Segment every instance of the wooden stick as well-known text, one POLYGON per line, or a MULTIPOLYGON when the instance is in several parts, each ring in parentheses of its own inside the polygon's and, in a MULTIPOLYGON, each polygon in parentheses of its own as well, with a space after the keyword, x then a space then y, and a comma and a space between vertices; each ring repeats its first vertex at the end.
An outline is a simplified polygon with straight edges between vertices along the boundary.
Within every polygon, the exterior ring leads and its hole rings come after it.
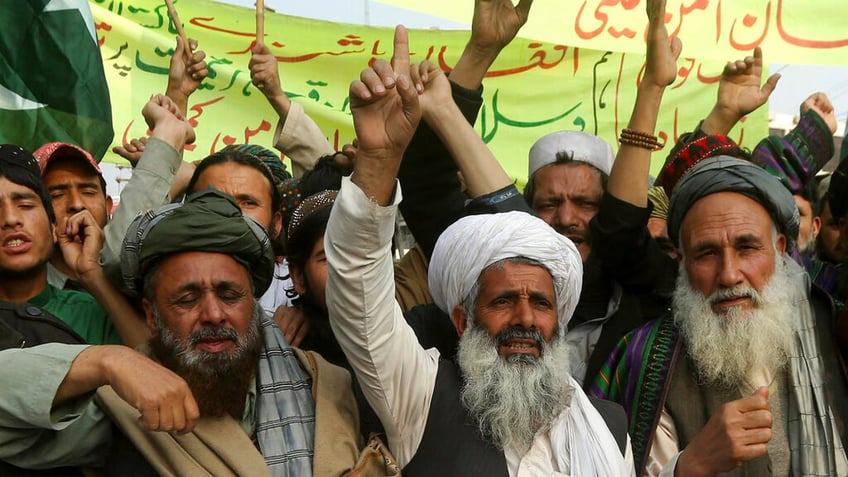
POLYGON ((256 0, 256 44, 264 43, 264 0, 256 0))
POLYGON ((179 36, 182 40, 185 50, 185 55, 187 59, 191 59, 191 47, 176 10, 173 4, 172 0, 165 0, 170 18, 174 25, 177 31, 179 36))

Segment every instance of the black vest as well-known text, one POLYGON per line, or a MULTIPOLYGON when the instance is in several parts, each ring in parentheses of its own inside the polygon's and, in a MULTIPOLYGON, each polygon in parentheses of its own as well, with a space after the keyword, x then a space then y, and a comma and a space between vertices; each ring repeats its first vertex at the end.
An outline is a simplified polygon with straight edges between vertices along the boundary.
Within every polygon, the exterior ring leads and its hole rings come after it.
MULTIPOLYGON (((84 344, 84 340, 67 324, 40 307, 28 304, 16 304, 0 301, 0 350, 29 347, 47 343, 84 344)), ((78 470, 70 468, 62 468, 42 470, 28 470, 19 468, 0 460, 0 476, 17 477, 73 477, 82 475, 78 470)), ((15 383, 4 383, 6 387, 15 383)))
MULTIPOLYGON (((403 475, 413 477, 420 475, 437 475, 444 477, 477 475, 491 477, 509 477, 504 452, 490 444, 480 431, 478 426, 467 413, 460 400, 460 391, 462 384, 462 379, 456 366, 452 362, 442 359, 440 361, 428 417, 421 443, 412 459, 402 471, 403 475)), ((623 408, 615 403, 590 398, 614 435, 622 453, 625 453, 627 422, 623 408)))

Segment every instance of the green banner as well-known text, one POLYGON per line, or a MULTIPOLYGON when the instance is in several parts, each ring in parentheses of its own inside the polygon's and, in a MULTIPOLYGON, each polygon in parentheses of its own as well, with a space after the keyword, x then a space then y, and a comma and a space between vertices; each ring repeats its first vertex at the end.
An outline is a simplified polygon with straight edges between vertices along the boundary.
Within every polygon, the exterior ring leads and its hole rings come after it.
MULTIPOLYGON (((555 130, 580 130, 599 135, 615 145, 617 133, 627 123, 644 63, 643 55, 585 49, 521 39, 517 39, 503 51, 484 82, 484 105, 475 127, 508 172, 521 184, 527 177, 527 152, 538 137, 555 130)), ((232 143, 257 143, 270 147, 277 117, 260 92, 250 84, 248 63, 255 32, 254 10, 201 0, 175 3, 188 36, 196 39, 207 55, 210 74, 190 100, 189 115, 199 137, 186 153, 188 160, 197 160, 232 143)), ((354 138, 347 94, 349 84, 370 61, 391 56, 393 30, 312 20, 266 12, 265 42, 278 59, 283 87, 294 100, 301 103, 337 149, 354 138)), ((167 69, 177 33, 170 27, 164 2, 143 0, 133 1, 91 0, 112 98, 116 143, 148 133, 140 111, 151 94, 165 91, 167 69)), ((669 144, 655 155, 654 171, 659 168, 671 143, 682 133, 693 128, 712 107, 723 62, 681 59, 678 79, 667 92, 657 129, 660 140, 669 144)), ((448 70, 459 57, 470 33, 462 31, 410 30, 410 45, 413 61, 428 59, 448 70)), ((767 132, 767 112, 763 110, 749 117, 730 134, 744 145, 752 148, 767 132)), ((119 161, 123 159, 107 156, 107 160, 119 161)))

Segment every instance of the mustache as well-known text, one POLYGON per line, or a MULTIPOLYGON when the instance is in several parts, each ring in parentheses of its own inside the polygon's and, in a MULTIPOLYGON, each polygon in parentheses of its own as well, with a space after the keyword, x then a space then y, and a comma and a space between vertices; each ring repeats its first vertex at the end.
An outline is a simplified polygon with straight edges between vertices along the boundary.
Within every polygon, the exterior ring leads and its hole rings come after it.
POLYGON ((217 326, 208 326, 201 329, 190 334, 188 340, 190 345, 195 345, 199 342, 206 339, 228 339, 237 342, 238 340, 238 334, 233 328, 217 326))
POLYGON ((581 229, 573 225, 569 226, 557 225, 553 228, 561 235, 569 236, 581 239, 584 242, 588 242, 590 238, 589 231, 585 229, 581 229))
POLYGON ((531 339, 536 341, 540 347, 542 350, 546 344, 546 343, 542 334, 538 329, 532 329, 528 330, 517 326, 512 326, 499 333, 498 335, 494 337, 494 344, 498 347, 507 341, 514 339, 531 339))
POLYGON ((710 305, 712 305, 720 301, 738 298, 750 298, 756 307, 757 306, 761 305, 762 301, 760 294, 756 289, 746 286, 736 286, 736 287, 720 289, 709 296, 707 300, 710 305))

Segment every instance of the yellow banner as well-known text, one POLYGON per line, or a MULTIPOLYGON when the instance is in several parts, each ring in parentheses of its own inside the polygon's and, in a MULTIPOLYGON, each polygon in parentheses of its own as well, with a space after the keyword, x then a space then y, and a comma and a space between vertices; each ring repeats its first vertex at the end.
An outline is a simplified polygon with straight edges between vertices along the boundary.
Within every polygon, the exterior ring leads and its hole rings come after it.
MULTIPOLYGON (((668 0, 666 21, 670 32, 680 37, 684 44, 684 54, 698 58, 707 58, 726 61, 747 56, 757 45, 762 47, 769 62, 782 63, 832 65, 848 65, 848 29, 844 26, 848 13, 848 6, 840 0, 724 0, 668 0)), ((646 0, 581 0, 573 1, 535 0, 528 21, 519 34, 527 38, 582 47, 636 53, 643 52, 647 22, 645 14, 646 0)), ((474 0, 430 0, 423 2, 412 0, 377 0, 384 3, 468 24, 472 15, 474 0)))
MULTIPOLYGON (((643 55, 600 51, 518 39, 505 49, 485 79, 484 104, 475 127, 508 172, 519 183, 526 181, 528 149, 540 136, 559 129, 580 130, 599 135, 612 143, 629 118, 644 63, 643 55)), ((188 36, 196 39, 207 55, 210 74, 191 99, 188 116, 195 127, 198 139, 186 152, 186 159, 197 160, 232 143, 258 143, 270 148, 277 117, 260 92, 251 85, 248 64, 255 28, 254 10, 201 0, 175 3, 188 36)), ((391 56, 393 30, 304 19, 266 12, 265 42, 277 57, 284 90, 313 117, 337 149, 354 138, 348 103, 348 85, 370 61, 391 56)), ((176 33, 169 26, 165 2, 149 0, 126 2, 113 0, 91 0, 112 100, 116 144, 148 133, 140 112, 150 95, 164 91, 176 33)), ((659 168, 671 143, 682 133, 693 128, 712 107, 723 62, 681 59, 678 79, 667 92, 656 134, 669 145, 655 156, 654 171, 659 168)), ((414 61, 427 58, 448 69, 458 60, 469 32, 456 31, 411 30, 410 45, 414 61)), ((745 119, 731 135, 749 148, 767 133, 767 112, 761 111, 745 119)), ((110 153, 104 160, 116 163, 124 160, 110 153)))

